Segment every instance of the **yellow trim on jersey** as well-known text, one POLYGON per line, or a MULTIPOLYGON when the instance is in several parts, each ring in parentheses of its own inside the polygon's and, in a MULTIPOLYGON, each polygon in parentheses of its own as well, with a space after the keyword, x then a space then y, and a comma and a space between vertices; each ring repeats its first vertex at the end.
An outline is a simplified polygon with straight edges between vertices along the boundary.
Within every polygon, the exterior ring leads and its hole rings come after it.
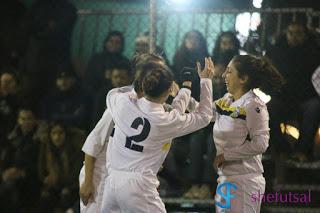
POLYGON ((246 116, 246 111, 244 107, 234 107, 226 106, 226 101, 225 99, 221 99, 217 101, 216 100, 216 104, 221 110, 226 111, 230 113, 230 116, 235 118, 241 116, 247 117, 246 116))
POLYGON ((170 149, 171 145, 171 143, 167 143, 162 146, 162 151, 168 151, 170 149))

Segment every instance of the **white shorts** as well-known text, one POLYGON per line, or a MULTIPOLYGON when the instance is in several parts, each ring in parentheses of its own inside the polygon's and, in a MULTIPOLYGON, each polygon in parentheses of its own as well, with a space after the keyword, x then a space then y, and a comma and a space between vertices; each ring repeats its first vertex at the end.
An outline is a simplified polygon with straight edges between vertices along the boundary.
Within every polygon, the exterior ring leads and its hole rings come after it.
POLYGON ((164 203, 162 201, 157 190, 159 182, 155 177, 149 177, 140 173, 134 172, 117 171, 108 169, 109 174, 106 180, 104 192, 104 196, 102 204, 102 213, 164 213, 166 212, 164 203))
MULTIPOLYGON (((99 172, 96 170, 94 170, 93 179, 93 183, 95 187, 95 192, 93 196, 93 199, 89 201, 89 203, 85 206, 82 201, 80 198, 80 212, 83 213, 100 213, 101 205, 103 197, 104 186, 105 184, 106 172, 99 172)), ((85 176, 85 171, 84 166, 83 166, 80 172, 79 179, 80 187, 83 182, 84 182, 85 176)))
POLYGON ((257 193, 264 194, 265 190, 265 186, 266 184, 265 179, 262 174, 247 174, 245 175, 223 176, 218 177, 218 184, 216 193, 215 197, 216 207, 216 213, 259 213, 261 205, 261 200, 252 199, 252 195, 256 195, 257 193), (229 191, 227 186, 226 182, 233 184, 238 188, 236 189, 229 185, 229 191), (229 199, 224 199, 229 196, 227 190, 232 194, 229 195, 236 197, 229 199), (219 185, 221 188, 220 194, 218 191, 219 185), (230 201, 230 205, 228 205, 228 200, 230 201))

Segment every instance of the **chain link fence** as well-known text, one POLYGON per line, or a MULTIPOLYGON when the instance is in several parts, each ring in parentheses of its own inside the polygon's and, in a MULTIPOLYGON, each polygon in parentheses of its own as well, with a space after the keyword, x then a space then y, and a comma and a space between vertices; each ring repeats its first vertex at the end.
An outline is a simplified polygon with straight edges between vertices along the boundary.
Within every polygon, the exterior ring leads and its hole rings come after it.
MULTIPOLYGON (((262 54, 267 42, 271 40, 271 36, 278 35, 285 30, 289 22, 297 20, 302 20, 307 25, 314 28, 320 28, 320 13, 309 8, 293 8, 254 10, 222 9, 172 9, 158 6, 156 20, 156 42, 165 52, 170 62, 176 50, 181 44, 183 37, 188 31, 197 30, 203 34, 207 42, 207 46, 210 54, 219 33, 226 31, 234 31, 242 42, 242 46, 247 41, 259 39, 259 44, 258 53, 262 54), (238 19, 243 13, 247 19, 238 19)), ((78 20, 73 33, 73 56, 87 60, 94 53, 102 49, 104 39, 108 32, 115 30, 122 32, 126 40, 124 53, 129 59, 133 56, 135 48, 135 40, 139 35, 150 31, 150 22, 149 5, 147 1, 146 4, 135 7, 130 6, 124 7, 109 5, 96 9, 100 5, 92 1, 90 5, 94 9, 78 9, 78 20)), ((244 46, 243 50, 250 51, 249 46, 244 46)))

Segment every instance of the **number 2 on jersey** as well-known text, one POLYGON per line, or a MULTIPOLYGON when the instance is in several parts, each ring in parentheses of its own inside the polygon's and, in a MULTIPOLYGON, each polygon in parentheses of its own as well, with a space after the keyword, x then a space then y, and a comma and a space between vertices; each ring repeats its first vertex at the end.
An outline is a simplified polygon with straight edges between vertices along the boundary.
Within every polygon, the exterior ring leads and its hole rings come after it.
POLYGON ((144 141, 148 136, 150 132, 150 122, 145 118, 139 117, 135 119, 131 125, 131 128, 138 129, 139 126, 143 124, 143 128, 140 134, 129 137, 126 138, 126 142, 125 147, 135 151, 142 152, 144 147, 143 146, 132 143, 132 141, 138 143, 144 141))

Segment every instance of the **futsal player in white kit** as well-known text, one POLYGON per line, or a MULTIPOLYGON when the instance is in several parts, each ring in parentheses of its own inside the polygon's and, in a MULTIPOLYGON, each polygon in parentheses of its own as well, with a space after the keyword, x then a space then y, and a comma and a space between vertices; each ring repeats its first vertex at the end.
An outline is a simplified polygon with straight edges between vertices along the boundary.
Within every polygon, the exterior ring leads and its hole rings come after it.
POLYGON ((111 115, 107 109, 95 127, 91 132, 87 138, 82 149, 85 154, 85 160, 84 165, 81 170, 79 175, 80 191, 80 213, 95 213, 100 212, 100 208, 102 199, 104 184, 104 179, 106 178, 107 174, 105 162, 106 162, 106 153, 107 143, 111 140, 110 136, 114 126, 111 115))
POLYGON ((279 89, 282 84, 282 78, 279 73, 267 60, 248 55, 240 55, 233 58, 223 75, 225 79, 229 95, 231 94, 234 100, 230 106, 225 106, 224 101, 220 100, 215 103, 215 114, 214 118, 215 122, 213 130, 214 142, 217 150, 217 154, 214 163, 219 175, 215 201, 216 201, 216 213, 226 212, 231 213, 256 213, 260 212, 261 200, 253 198, 254 194, 264 194, 266 182, 263 176, 262 154, 267 150, 269 139, 269 117, 266 105, 251 89, 258 88, 267 93, 275 89, 279 89), (236 186, 229 191, 235 198, 227 197, 228 189, 225 185, 226 181, 236 186))
MULTIPOLYGON (((87 138, 83 147, 82 150, 85 154, 85 164, 81 170, 79 178, 80 188, 80 213, 99 213, 101 204, 104 187, 104 180, 107 176, 106 165, 106 153, 107 143, 113 139, 110 136, 114 128, 114 124, 110 112, 106 109, 102 117, 87 138)), ((136 73, 138 73, 135 77, 133 86, 124 87, 119 89, 120 92, 131 92, 131 97, 139 98, 143 96, 140 86, 144 74, 139 73, 140 69, 139 64, 143 63, 148 66, 148 63, 160 63, 165 66, 164 60, 159 56, 151 54, 144 54, 139 57, 136 62, 136 73)), ((170 94, 175 97, 170 108, 178 110, 182 113, 185 111, 190 98, 191 90, 182 88, 176 97, 179 88, 174 83, 173 88, 174 91, 170 94)), ((183 83, 184 86, 191 87, 191 82, 186 79, 183 83)))
POLYGON ((159 196, 157 189, 159 182, 156 177, 157 173, 165 158, 170 148, 172 139, 192 132, 204 127, 209 124, 212 116, 212 90, 213 64, 211 59, 206 59, 206 66, 202 72, 199 67, 198 72, 201 79, 201 95, 198 110, 189 114, 183 114, 174 109, 169 112, 165 112, 162 104, 166 101, 173 79, 172 73, 166 68, 162 67, 154 68, 151 72, 147 73, 143 81, 143 85, 144 97, 138 100, 130 98, 127 94, 118 93, 118 89, 111 90, 107 97, 107 106, 111 113, 115 124, 115 132, 112 143, 108 143, 107 162, 108 176, 106 180, 102 206, 102 212, 107 213, 119 212, 128 213, 143 213, 166 212, 165 207, 159 196))

